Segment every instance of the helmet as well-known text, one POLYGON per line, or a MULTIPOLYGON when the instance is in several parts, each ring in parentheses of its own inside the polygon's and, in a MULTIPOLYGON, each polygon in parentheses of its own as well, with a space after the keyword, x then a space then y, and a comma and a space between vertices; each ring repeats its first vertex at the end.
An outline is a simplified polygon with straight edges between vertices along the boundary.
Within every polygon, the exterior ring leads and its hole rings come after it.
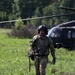
POLYGON ((40 30, 43 30, 47 36, 48 31, 47 27, 44 25, 40 25, 38 28, 38 32, 39 34, 40 30))

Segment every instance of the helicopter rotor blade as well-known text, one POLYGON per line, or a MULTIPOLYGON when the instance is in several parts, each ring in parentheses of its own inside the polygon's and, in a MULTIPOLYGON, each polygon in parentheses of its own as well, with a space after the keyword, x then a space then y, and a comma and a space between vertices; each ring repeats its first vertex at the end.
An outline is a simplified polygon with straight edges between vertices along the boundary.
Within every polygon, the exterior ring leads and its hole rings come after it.
POLYGON ((75 8, 71 8, 62 6, 58 6, 59 9, 63 9, 73 11, 75 12, 75 8))
MULTIPOLYGON (((46 16, 39 17, 31 18, 22 19, 22 21, 31 20, 39 19, 48 18, 58 17, 71 15, 75 15, 75 13, 69 13, 67 14, 62 14, 58 15, 46 16)), ((18 20, 10 20, 8 21, 0 21, 0 25, 2 23, 9 23, 17 21, 18 20)))

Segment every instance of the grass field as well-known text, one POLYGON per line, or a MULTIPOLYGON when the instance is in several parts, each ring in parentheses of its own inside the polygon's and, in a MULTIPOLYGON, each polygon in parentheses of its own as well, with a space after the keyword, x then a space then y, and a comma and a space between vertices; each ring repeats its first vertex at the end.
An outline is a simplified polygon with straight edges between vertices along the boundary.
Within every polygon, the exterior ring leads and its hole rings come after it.
MULTIPOLYGON (((35 75, 35 71, 33 61, 31 61, 32 67, 31 65, 31 69, 30 73, 28 68, 29 66, 29 62, 27 54, 28 50, 27 52, 29 45, 29 43, 30 39, 26 39, 12 38, 9 37, 4 33, 9 32, 11 31, 8 29, 0 29, 0 75, 35 75)), ((51 55, 49 55, 49 62, 46 69, 46 75, 75 75, 75 51, 69 51, 65 49, 61 48, 60 49, 56 49, 56 59, 57 57, 56 62, 56 64, 54 65, 50 63, 52 59, 51 55)))

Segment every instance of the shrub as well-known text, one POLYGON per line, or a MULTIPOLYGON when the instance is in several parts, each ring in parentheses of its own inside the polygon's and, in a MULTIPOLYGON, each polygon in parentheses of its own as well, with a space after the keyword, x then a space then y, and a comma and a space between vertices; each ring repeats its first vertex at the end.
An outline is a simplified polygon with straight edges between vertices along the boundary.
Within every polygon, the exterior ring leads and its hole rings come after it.
POLYGON ((16 29, 20 29, 20 27, 24 24, 20 16, 16 21, 15 23, 15 27, 16 29))
POLYGON ((37 33, 36 28, 31 27, 23 25, 22 26, 21 25, 19 29, 15 28, 12 28, 12 31, 9 33, 7 34, 12 37, 25 38, 31 38, 32 37, 37 33))

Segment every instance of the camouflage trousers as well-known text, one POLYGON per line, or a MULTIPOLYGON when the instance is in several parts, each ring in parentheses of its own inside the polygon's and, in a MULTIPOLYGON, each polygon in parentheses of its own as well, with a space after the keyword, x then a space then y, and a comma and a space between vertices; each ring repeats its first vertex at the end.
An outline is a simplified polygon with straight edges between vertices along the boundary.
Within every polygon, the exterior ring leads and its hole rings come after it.
POLYGON ((46 75, 46 68, 48 61, 48 57, 39 57, 41 56, 38 57, 37 55, 34 61, 35 68, 36 72, 36 75, 46 75))

